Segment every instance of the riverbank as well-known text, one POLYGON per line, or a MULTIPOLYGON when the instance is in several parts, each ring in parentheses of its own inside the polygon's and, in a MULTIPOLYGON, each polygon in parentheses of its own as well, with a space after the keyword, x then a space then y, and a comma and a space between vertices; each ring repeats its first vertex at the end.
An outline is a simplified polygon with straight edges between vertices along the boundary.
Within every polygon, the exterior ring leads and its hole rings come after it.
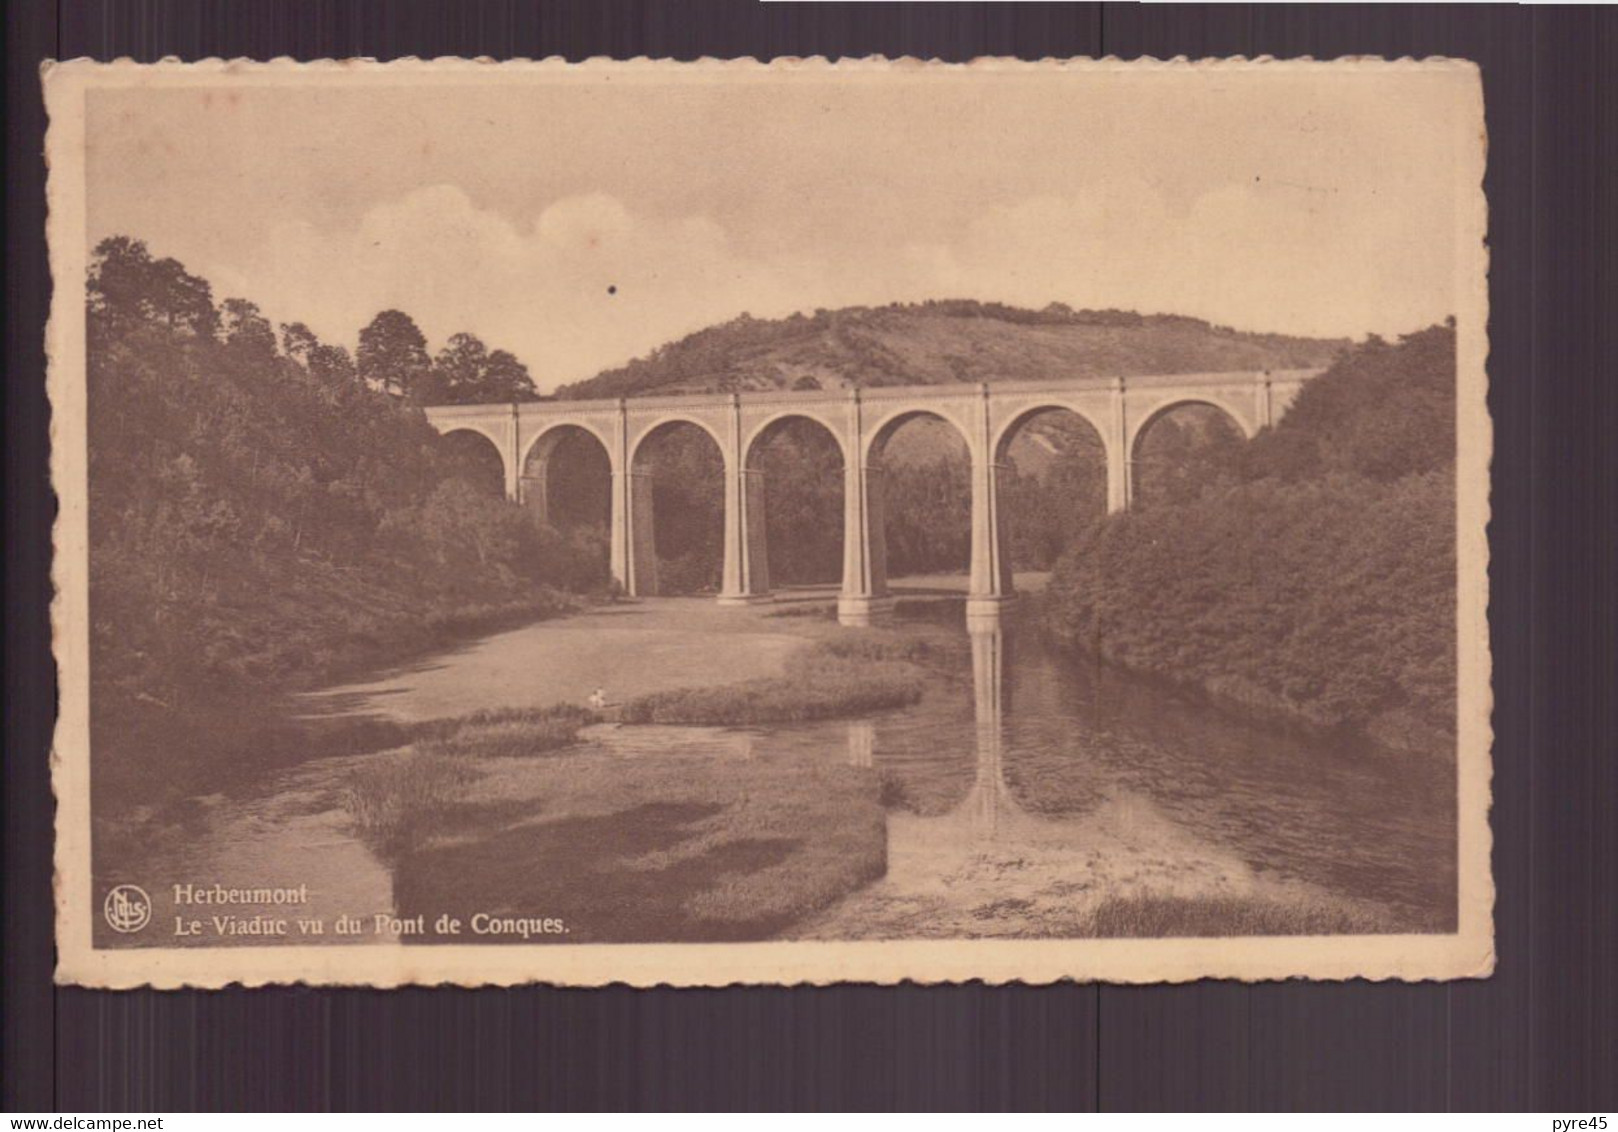
POLYGON ((373 713, 308 712, 299 701, 303 689, 387 666, 394 670, 490 635, 551 623, 580 608, 582 599, 546 589, 530 598, 492 604, 466 604, 416 617, 373 618, 367 632, 332 636, 321 649, 278 678, 249 683, 229 681, 191 687, 167 698, 129 694, 103 684, 92 688, 91 743, 97 814, 117 821, 127 810, 193 794, 225 790, 244 773, 289 766, 312 758, 346 756, 408 743, 414 733, 397 720, 373 713))
MULTIPOLYGON (((617 706, 629 699, 784 676, 791 657, 840 632, 835 621, 819 618, 777 618, 777 605, 719 611, 705 598, 670 598, 651 603, 619 602, 571 607, 564 617, 548 604, 539 616, 512 627, 510 609, 461 623, 437 620, 403 651, 406 662, 373 669, 361 679, 302 693, 275 686, 253 695, 227 689, 179 703, 127 702, 95 712, 92 740, 97 844, 124 853, 156 824, 166 827, 195 809, 191 798, 236 796, 274 772, 322 758, 357 757, 439 737, 464 717, 483 712, 538 712, 587 702, 598 688, 617 706), (480 627, 486 636, 465 637, 480 627)), ((813 593, 810 605, 825 606, 825 596, 813 593)))
POLYGON ((484 711, 542 709, 587 703, 598 688, 614 706, 638 698, 785 676, 789 658, 813 642, 837 638, 840 628, 824 615, 835 595, 811 591, 773 605, 719 611, 705 597, 592 604, 549 594, 537 605, 478 607, 459 617, 440 616, 408 633, 371 640, 304 679, 253 688, 220 687, 175 701, 98 699, 92 722, 93 777, 98 816, 118 825, 127 814, 199 794, 228 793, 268 771, 326 757, 343 757, 404 746, 426 725, 484 711), (318 672, 336 673, 342 682, 308 690, 318 672), (803 609, 816 616, 780 616, 803 609))
POLYGON ((627 724, 753 725, 847 718, 916 704, 923 696, 921 662, 946 650, 941 644, 869 628, 845 630, 838 636, 807 644, 787 660, 783 676, 751 679, 736 683, 636 696, 623 705, 620 717, 627 724))

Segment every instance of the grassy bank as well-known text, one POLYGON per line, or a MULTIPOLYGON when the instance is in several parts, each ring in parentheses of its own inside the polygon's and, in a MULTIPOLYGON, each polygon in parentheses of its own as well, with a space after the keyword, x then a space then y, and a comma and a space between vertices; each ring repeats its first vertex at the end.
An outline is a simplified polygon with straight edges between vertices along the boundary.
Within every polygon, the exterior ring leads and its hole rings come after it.
POLYGON ((681 689, 637 697, 623 704, 622 719, 627 723, 734 725, 797 722, 851 716, 911 705, 922 697, 922 674, 917 664, 929 654, 929 643, 877 631, 856 631, 817 642, 789 661, 785 675, 708 688, 681 689))
POLYGON ((737 939, 766 937, 884 873, 887 835, 875 776, 868 770, 828 764, 741 760, 698 754, 634 760, 574 742, 587 714, 574 710, 490 713, 444 723, 405 750, 353 771, 343 800, 358 830, 391 860, 400 914, 447 913, 469 922, 474 913, 557 917, 567 922, 569 941, 737 939))

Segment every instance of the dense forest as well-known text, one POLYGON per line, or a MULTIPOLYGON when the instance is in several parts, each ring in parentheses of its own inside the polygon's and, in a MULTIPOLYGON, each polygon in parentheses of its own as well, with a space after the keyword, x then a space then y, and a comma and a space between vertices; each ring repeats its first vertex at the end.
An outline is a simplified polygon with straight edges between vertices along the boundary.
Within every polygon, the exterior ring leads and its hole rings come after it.
POLYGON ((745 314, 658 348, 645 357, 555 392, 562 399, 600 398, 700 391, 727 392, 760 389, 833 389, 855 386, 923 385, 1312 367, 1327 364, 1348 342, 1241 332, 1193 318, 1112 310, 1073 310, 1058 302, 1038 311, 968 300, 822 310, 778 319, 755 319, 745 314))
POLYGON ((519 509, 481 491, 412 403, 421 391, 475 381, 517 393, 528 377, 509 355, 487 351, 471 335, 457 335, 435 361, 408 316, 387 311, 362 332, 358 356, 319 341, 302 323, 273 328, 252 303, 232 297, 216 304, 209 284, 172 259, 155 259, 140 241, 113 237, 96 247, 88 283, 89 503, 92 673, 100 720, 122 705, 172 706, 223 692, 269 689, 438 642, 446 634, 554 611, 565 601, 557 590, 602 584, 596 548, 540 525, 519 509))
POLYGON ((1264 710, 1329 727, 1365 731, 1389 745, 1429 750, 1453 738, 1455 723, 1455 335, 1452 325, 1429 328, 1391 344, 1372 338, 1305 387, 1281 422, 1249 442, 1202 446, 1196 474, 1166 482, 1158 496, 1089 528, 1061 558, 1048 592, 1048 616, 1057 635, 1117 663, 1187 681, 1264 710))

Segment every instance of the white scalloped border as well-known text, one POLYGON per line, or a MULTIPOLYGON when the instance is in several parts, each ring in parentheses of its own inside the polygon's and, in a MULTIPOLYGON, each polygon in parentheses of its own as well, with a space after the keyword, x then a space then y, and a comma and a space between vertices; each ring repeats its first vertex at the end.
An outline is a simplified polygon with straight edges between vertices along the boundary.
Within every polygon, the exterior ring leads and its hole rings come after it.
POLYGON ((377 946, 98 950, 92 947, 87 703, 88 637, 82 290, 55 288, 46 332, 52 479, 60 504, 53 532, 53 652, 60 669, 60 713, 50 759, 56 810, 57 983, 109 988, 299 985, 457 985, 673 986, 986 983, 1183 982, 1204 979, 1430 980, 1489 976, 1494 970, 1494 885, 1490 867, 1491 669, 1487 620, 1489 484, 1493 439, 1487 404, 1487 205, 1482 191, 1486 146, 1480 69, 1470 60, 1445 57, 1152 58, 1085 57, 1031 61, 990 55, 963 62, 870 56, 832 59, 799 57, 674 60, 435 58, 277 59, 48 60, 39 65, 51 122, 46 147, 52 281, 83 277, 82 220, 82 124, 68 102, 91 85, 162 85, 190 79, 293 83, 343 76, 356 83, 394 77, 477 76, 487 81, 618 76, 685 79, 915 75, 1310 72, 1443 73, 1470 80, 1481 145, 1456 186, 1456 230, 1476 247, 1457 264, 1458 330, 1457 475, 1460 669, 1459 806, 1461 931, 1451 936, 1370 936, 1203 939, 1010 940, 538 946, 377 946))

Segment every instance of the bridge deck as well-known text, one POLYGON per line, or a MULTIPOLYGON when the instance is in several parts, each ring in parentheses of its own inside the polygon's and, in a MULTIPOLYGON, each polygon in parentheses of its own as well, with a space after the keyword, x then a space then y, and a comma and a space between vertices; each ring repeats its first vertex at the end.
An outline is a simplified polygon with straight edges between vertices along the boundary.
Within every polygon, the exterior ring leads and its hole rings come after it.
MULTIPOLYGON (((919 398, 954 399, 981 396, 984 386, 970 383, 943 383, 927 385, 849 387, 830 390, 746 390, 734 395, 745 406, 828 404, 847 400, 856 388, 862 401, 914 400, 919 398)), ((523 413, 571 413, 614 409, 623 401, 638 409, 682 408, 730 404, 732 394, 695 392, 603 399, 547 400, 519 403, 523 413)), ((1225 371, 1133 376, 1122 379, 1130 389, 1173 387, 1193 388, 1234 386, 1267 375, 1274 385, 1300 384, 1323 372, 1319 367, 1302 369, 1225 371)), ((988 383, 990 396, 1037 393, 1105 392, 1112 389, 1116 378, 1108 377, 1024 382, 988 383)), ((434 417, 474 416, 509 403, 499 403, 432 406, 428 411, 434 417)))

